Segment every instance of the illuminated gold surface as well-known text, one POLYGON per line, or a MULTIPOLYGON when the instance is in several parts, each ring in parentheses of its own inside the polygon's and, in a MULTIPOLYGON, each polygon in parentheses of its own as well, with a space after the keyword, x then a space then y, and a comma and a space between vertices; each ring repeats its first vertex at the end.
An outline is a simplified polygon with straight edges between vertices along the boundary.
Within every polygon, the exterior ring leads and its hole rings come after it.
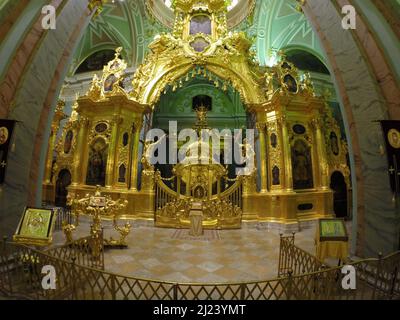
MULTIPOLYGON (((240 220, 277 222, 286 225, 295 225, 299 222, 333 215, 333 194, 329 187, 329 177, 336 171, 342 172, 350 191, 350 171, 347 165, 347 143, 341 139, 340 128, 324 98, 316 96, 309 74, 300 75, 296 67, 286 60, 284 53, 280 52, 280 62, 272 67, 262 67, 258 65, 251 50, 252 43, 244 33, 229 33, 226 21, 226 3, 221 0, 177 0, 175 4, 175 25, 172 34, 159 34, 150 45, 150 52, 134 75, 132 92, 127 92, 120 86, 127 64, 120 58, 121 48, 116 49, 115 58, 105 66, 101 77, 95 76, 87 95, 79 98, 56 146, 57 159, 52 182, 45 181, 46 201, 54 196, 54 179, 64 168, 72 172, 72 185, 68 188, 70 198, 81 199, 94 192, 95 187, 86 185, 88 166, 89 146, 99 138, 104 140, 109 150, 108 154, 105 186, 100 191, 114 200, 122 199, 128 203, 119 217, 153 219, 158 226, 187 227, 189 202, 194 200, 194 190, 202 188, 204 209, 214 205, 216 201, 225 201, 232 204, 232 210, 228 211, 222 202, 216 205, 221 212, 220 217, 232 216, 236 218, 222 220, 206 218, 203 225, 214 228, 240 227, 240 220), (190 165, 176 165, 173 177, 161 177, 145 159, 151 144, 144 143, 144 153, 140 154, 141 147, 140 134, 144 126, 143 117, 151 113, 162 95, 168 88, 175 92, 192 75, 203 76, 212 80, 215 86, 223 90, 229 86, 238 91, 258 133, 256 139, 259 144, 255 175, 232 181, 227 191, 221 193, 221 180, 224 176, 224 167, 212 164, 190 165), (296 141, 301 141, 310 151, 312 166, 312 187, 304 190, 295 190, 293 178, 292 153, 296 141), (208 16, 211 21, 211 34, 190 34, 190 22, 193 17, 200 14, 208 16), (209 44, 203 51, 197 51, 191 46, 196 39, 201 39, 209 44), (74 132, 70 153, 63 152, 68 131, 74 132), (108 128, 102 133, 96 132, 95 127, 102 122, 108 128), (119 170, 122 165, 126 168, 124 179, 120 180, 119 170), (300 124, 306 132, 295 133, 293 127, 300 124), (124 134, 128 134, 130 142, 126 145, 122 144, 124 134), (166 181, 175 183, 175 188, 167 187, 166 181), (337 137, 337 146, 332 144, 334 133, 337 137), (308 209, 300 210, 301 205, 307 205, 308 209), (217 193, 211 195, 216 183, 217 193), (141 175, 141 189, 137 183, 141 175), (143 170, 139 173, 139 161, 143 170)), ((205 114, 198 111, 198 126, 204 126, 205 114)))

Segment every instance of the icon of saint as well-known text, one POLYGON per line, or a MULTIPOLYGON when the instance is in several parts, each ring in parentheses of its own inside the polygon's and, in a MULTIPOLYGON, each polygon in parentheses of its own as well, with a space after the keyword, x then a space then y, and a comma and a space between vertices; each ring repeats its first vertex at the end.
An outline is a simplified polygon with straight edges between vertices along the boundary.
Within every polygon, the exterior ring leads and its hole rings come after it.
POLYGON ((1 127, 0 130, 0 145, 2 145, 6 143, 8 141, 9 133, 8 129, 5 127, 1 127))

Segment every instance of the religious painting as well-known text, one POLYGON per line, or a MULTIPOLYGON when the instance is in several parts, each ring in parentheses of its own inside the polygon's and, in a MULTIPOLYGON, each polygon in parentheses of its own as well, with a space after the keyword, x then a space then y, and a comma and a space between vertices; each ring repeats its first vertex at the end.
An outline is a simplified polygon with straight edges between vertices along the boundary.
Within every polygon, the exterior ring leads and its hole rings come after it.
POLYGON ((308 189, 313 188, 313 174, 312 165, 311 148, 306 142, 301 139, 297 139, 292 148, 292 161, 293 177, 293 181, 294 189, 299 190, 304 189, 308 189))
POLYGON ((94 71, 101 70, 102 70, 104 66, 114 59, 115 54, 115 50, 102 50, 104 51, 97 52, 88 57, 78 68, 76 72, 77 74, 94 71))
POLYGON ((302 135, 306 133, 306 129, 303 125, 299 124, 297 124, 293 126, 293 132, 299 135, 302 135))
POLYGON ((395 149, 400 149, 400 133, 399 131, 395 129, 391 129, 388 133, 387 137, 388 139, 389 144, 395 149))
POLYGON ((197 15, 192 18, 190 25, 190 34, 193 35, 200 33, 206 34, 207 35, 211 35, 212 31, 212 27, 211 29, 212 23, 210 17, 206 15, 197 15))
POLYGON ((4 183, 6 170, 7 166, 9 149, 11 145, 11 140, 14 129, 15 123, 15 121, 11 120, 0 119, 0 185, 4 183))
POLYGON ((272 133, 270 137, 271 145, 274 148, 276 148, 278 144, 277 137, 278 136, 274 133, 272 133))
POLYGON ((197 38, 192 42, 191 43, 191 47, 197 52, 202 52, 209 46, 209 42, 208 42, 204 39, 200 37, 201 38, 197 38))
POLYGON ((129 135, 128 133, 124 133, 122 141, 123 146, 126 147, 128 145, 129 141, 129 135))
POLYGON ((96 125, 95 130, 97 133, 101 133, 100 134, 105 132, 108 128, 107 123, 100 123, 96 125))
POLYGON ((53 209, 49 209, 29 208, 29 207, 25 209, 15 235, 14 236, 14 241, 23 243, 27 244, 38 245, 47 245, 51 243, 52 239, 52 233, 54 225, 56 218, 56 213, 53 209))
POLYGON ((123 183, 127 182, 126 181, 126 167, 123 163, 119 168, 119 175, 118 182, 123 183))
POLYGON ((320 241, 348 241, 348 236, 345 224, 343 219, 320 219, 319 222, 319 233, 320 241))
POLYGON ((275 165, 272 171, 272 184, 275 185, 280 185, 280 169, 276 166, 275 165))
POLYGON ((107 164, 108 150, 108 146, 104 140, 105 139, 98 138, 89 148, 89 156, 87 173, 86 184, 91 185, 97 186, 95 185, 105 186, 106 168, 107 164))
POLYGON ((104 208, 106 205, 106 199, 105 197, 97 196, 93 196, 95 197, 91 197, 89 202, 89 206, 93 207, 104 208))
POLYGON ((388 120, 386 121, 381 121, 381 124, 383 132, 383 137, 385 141, 388 165, 388 172, 390 180, 390 186, 393 193, 399 195, 400 193, 400 120, 388 120))
POLYGON ((71 150, 72 146, 73 136, 74 136, 72 131, 68 131, 65 138, 64 145, 64 152, 65 154, 69 154, 71 150))
POLYGON ((284 78, 284 83, 288 91, 292 93, 297 93, 298 89, 298 86, 296 81, 293 76, 289 75, 286 75, 284 78))
POLYGON ((196 186, 198 187, 195 187, 193 194, 195 199, 201 199, 205 198, 206 194, 204 187, 200 186, 196 186))
POLYGON ((107 92, 111 92, 113 89, 114 84, 118 81, 117 77, 113 74, 112 74, 107 77, 107 78, 104 82, 104 91, 107 92))
POLYGON ((8 141, 9 133, 8 129, 5 127, 1 127, 0 130, 0 145, 2 145, 6 143, 8 141))
POLYGON ((334 155, 338 156, 339 154, 339 147, 338 138, 335 132, 331 132, 330 139, 331 150, 334 155))

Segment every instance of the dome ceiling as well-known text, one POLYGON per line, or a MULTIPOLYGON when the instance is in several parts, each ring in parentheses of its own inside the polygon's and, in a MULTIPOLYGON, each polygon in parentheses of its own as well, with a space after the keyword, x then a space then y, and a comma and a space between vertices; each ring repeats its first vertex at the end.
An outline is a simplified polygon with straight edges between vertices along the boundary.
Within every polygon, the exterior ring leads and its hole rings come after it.
MULTIPOLYGON (((91 21, 76 50, 69 74, 73 75, 82 62, 91 55, 104 50, 113 50, 121 45, 124 49, 123 56, 129 66, 136 67, 143 62, 149 44, 157 34, 169 31, 174 21, 174 15, 172 9, 168 7, 168 0, 125 0, 106 4, 102 13, 91 21)), ((324 62, 324 55, 309 22, 305 16, 297 10, 298 3, 294 0, 239 0, 233 3, 228 15, 229 27, 239 31, 243 31, 256 40, 254 47, 257 51, 258 59, 263 66, 271 63, 270 51, 276 52, 281 49, 290 50, 303 50, 314 55, 324 62)))
MULTIPOLYGON (((250 15, 251 15, 255 7, 256 0, 233 0, 229 7, 228 18, 228 28, 234 28, 250 15)), ((171 7, 172 0, 146 0, 146 4, 147 8, 151 14, 163 24, 169 28, 173 27, 174 20, 175 16, 171 7)))

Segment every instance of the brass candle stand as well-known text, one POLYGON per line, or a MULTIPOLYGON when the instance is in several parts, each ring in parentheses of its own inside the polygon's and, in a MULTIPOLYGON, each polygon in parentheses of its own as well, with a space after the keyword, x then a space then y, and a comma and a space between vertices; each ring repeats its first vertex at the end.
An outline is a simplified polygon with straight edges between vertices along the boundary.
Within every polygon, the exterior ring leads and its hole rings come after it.
POLYGON ((69 204, 72 212, 76 218, 76 224, 68 224, 65 220, 63 224, 63 231, 65 235, 67 244, 73 241, 72 233, 74 232, 79 224, 79 218, 81 214, 92 216, 91 235, 93 239, 97 239, 102 231, 102 217, 113 217, 113 227, 120 235, 120 239, 117 240, 112 238, 108 239, 104 239, 104 246, 108 248, 126 248, 127 246, 126 239, 131 230, 131 226, 128 221, 124 226, 118 226, 117 222, 118 218, 128 205, 128 201, 122 199, 114 200, 109 196, 102 196, 101 193, 100 188, 98 185, 94 196, 87 194, 83 199, 70 199, 69 204))

